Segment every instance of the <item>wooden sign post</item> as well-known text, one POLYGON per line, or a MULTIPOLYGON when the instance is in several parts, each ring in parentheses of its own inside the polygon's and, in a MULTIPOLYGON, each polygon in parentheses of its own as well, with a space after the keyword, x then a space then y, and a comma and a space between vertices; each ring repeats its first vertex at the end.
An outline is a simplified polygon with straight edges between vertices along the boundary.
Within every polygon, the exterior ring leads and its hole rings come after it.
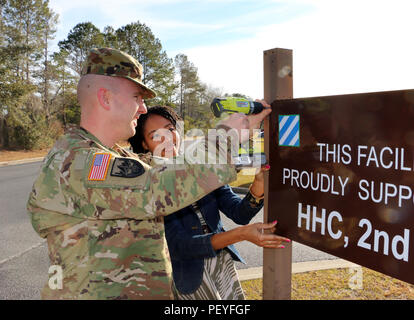
MULTIPOLYGON (((263 256, 263 299, 268 300, 290 300, 291 296, 292 248, 291 243, 285 245, 285 249, 264 249, 263 256)), ((278 99, 288 99, 293 97, 292 57, 292 50, 275 48, 270 50, 264 51, 264 98, 269 104, 278 99)), ((269 222, 269 210, 268 195, 269 175, 266 173, 265 180, 264 222, 269 222)), ((269 118, 264 121, 264 129, 265 153, 269 160, 269 118)))

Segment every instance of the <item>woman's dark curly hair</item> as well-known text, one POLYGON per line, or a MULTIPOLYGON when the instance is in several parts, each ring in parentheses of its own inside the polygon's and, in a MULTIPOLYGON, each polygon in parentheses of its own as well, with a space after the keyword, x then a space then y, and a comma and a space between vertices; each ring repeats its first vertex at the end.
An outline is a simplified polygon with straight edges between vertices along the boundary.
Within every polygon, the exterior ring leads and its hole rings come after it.
POLYGON ((147 114, 141 114, 137 122, 136 131, 134 136, 128 139, 128 141, 131 145, 132 149, 134 153, 142 153, 149 152, 142 146, 144 139, 144 130, 145 124, 149 117, 154 114, 161 116, 170 121, 177 130, 177 121, 180 121, 181 119, 175 111, 171 108, 167 106, 154 106, 147 109, 147 114))

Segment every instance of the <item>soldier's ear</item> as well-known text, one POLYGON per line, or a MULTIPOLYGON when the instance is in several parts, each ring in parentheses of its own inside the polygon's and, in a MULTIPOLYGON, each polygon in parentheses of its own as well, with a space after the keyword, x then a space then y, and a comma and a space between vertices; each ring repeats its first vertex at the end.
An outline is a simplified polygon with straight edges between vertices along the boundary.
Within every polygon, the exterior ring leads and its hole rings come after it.
POLYGON ((97 97, 100 104, 105 110, 109 110, 110 109, 109 98, 109 90, 105 88, 102 87, 98 89, 97 93, 97 97))

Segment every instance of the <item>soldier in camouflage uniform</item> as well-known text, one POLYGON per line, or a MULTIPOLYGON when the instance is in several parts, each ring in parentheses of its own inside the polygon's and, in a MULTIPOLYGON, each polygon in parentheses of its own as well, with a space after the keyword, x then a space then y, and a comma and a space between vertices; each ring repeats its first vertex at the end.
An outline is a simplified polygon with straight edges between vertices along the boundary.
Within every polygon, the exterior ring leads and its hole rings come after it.
MULTIPOLYGON (((34 184, 27 206, 34 228, 40 236, 47 239, 50 262, 62 269, 62 288, 51 288, 47 283, 42 292, 42 299, 172 299, 171 282, 171 265, 164 235, 163 217, 189 205, 215 189, 236 179, 236 172, 233 165, 210 165, 190 164, 184 160, 178 164, 147 163, 114 143, 134 135, 136 120, 146 109, 142 98, 152 98, 156 93, 142 83, 142 67, 134 58, 118 50, 103 48, 92 50, 87 59, 78 88, 78 96, 81 107, 81 127, 71 127, 54 145, 44 160, 40 173, 34 184), (108 80, 117 82, 113 85, 104 86, 108 80)), ((222 124, 224 128, 242 129, 260 122, 271 111, 264 111, 253 119, 231 117, 222 124)), ((219 145, 214 145, 214 151, 229 158, 229 151, 219 145)), ((211 150, 204 140, 206 150, 211 150)))

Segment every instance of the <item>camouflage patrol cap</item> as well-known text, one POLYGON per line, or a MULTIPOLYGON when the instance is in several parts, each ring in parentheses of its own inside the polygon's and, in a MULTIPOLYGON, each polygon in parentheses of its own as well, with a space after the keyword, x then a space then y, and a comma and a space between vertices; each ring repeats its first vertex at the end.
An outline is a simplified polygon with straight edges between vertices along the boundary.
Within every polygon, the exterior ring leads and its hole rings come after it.
POLYGON ((108 48, 95 48, 91 49, 81 72, 81 75, 92 74, 120 77, 128 79, 136 83, 144 90, 143 97, 146 98, 153 98, 157 95, 154 91, 142 83, 142 77, 143 69, 141 64, 131 56, 119 50, 108 48))

